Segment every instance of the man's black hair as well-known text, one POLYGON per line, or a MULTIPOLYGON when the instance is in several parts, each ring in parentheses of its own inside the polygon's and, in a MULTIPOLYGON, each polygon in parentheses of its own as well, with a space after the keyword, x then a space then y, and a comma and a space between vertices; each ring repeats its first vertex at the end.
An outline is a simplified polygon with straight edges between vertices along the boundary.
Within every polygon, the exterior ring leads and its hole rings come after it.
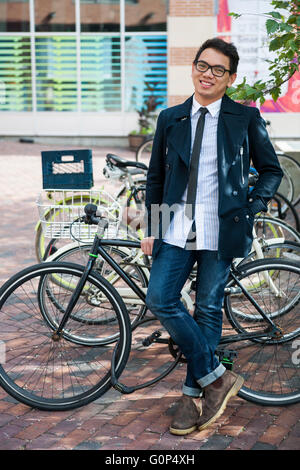
POLYGON ((194 64, 198 61, 199 57, 204 50, 208 48, 214 49, 222 53, 230 59, 230 74, 236 73, 239 60, 239 56, 236 48, 233 43, 229 43, 225 41, 220 38, 213 38, 207 40, 202 44, 197 53, 195 57, 194 64))

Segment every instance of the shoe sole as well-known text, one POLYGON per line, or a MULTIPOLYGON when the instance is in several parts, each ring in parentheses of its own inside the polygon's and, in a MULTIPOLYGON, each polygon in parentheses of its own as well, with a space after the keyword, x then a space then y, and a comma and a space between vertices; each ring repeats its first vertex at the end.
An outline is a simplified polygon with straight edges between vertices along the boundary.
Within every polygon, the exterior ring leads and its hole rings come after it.
POLYGON ((212 417, 205 423, 198 427, 199 431, 203 430, 215 421, 222 415, 225 410, 228 401, 231 397, 236 396, 239 391, 243 385, 244 381, 244 379, 240 376, 238 376, 237 379, 225 397, 221 406, 215 415, 212 417))
POLYGON ((169 430, 171 434, 178 435, 184 435, 189 434, 196 430, 197 428, 197 426, 195 425, 191 427, 186 429, 179 429, 170 427, 169 430))

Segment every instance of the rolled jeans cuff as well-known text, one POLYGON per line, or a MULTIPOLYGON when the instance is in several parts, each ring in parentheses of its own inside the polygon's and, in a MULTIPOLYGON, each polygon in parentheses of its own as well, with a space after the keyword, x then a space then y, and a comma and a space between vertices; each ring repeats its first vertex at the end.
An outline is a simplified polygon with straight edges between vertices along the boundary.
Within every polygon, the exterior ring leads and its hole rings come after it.
POLYGON ((197 380, 197 383, 201 386, 199 387, 203 388, 214 382, 216 380, 223 375, 226 370, 226 368, 222 365, 224 364, 219 364, 219 366, 214 370, 205 376, 200 379, 197 380))
POLYGON ((183 383, 182 392, 183 394, 191 397, 196 398, 200 397, 202 395, 202 391, 200 388, 196 388, 190 387, 184 384, 183 383))

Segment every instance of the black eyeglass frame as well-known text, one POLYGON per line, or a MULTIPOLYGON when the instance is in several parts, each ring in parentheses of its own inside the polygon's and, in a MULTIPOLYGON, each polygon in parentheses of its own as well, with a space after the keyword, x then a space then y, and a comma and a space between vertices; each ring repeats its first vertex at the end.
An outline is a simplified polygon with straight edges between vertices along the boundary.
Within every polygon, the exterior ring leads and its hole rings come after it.
POLYGON ((217 77, 223 77, 225 73, 225 72, 229 72, 231 75, 231 70, 226 69, 221 65, 214 65, 212 66, 210 65, 206 62, 202 60, 198 60, 200 61, 195 61, 194 64, 197 70, 197 71, 205 73, 208 69, 211 69, 213 75, 217 77), (223 74, 221 75, 216 75, 213 70, 216 66, 217 67, 223 70, 223 74), (208 67, 204 70, 199 70, 197 66, 200 63, 204 64, 208 67))

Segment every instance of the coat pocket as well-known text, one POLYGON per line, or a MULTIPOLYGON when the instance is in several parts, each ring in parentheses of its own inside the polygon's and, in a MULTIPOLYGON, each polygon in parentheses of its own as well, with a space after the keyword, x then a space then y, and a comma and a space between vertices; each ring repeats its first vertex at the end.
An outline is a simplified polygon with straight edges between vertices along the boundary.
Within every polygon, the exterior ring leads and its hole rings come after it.
POLYGON ((222 255, 234 257, 243 257, 247 255, 251 248, 253 237, 253 226, 254 218, 250 213, 249 209, 244 207, 239 209, 234 210, 220 218, 220 228, 219 249, 222 255))

